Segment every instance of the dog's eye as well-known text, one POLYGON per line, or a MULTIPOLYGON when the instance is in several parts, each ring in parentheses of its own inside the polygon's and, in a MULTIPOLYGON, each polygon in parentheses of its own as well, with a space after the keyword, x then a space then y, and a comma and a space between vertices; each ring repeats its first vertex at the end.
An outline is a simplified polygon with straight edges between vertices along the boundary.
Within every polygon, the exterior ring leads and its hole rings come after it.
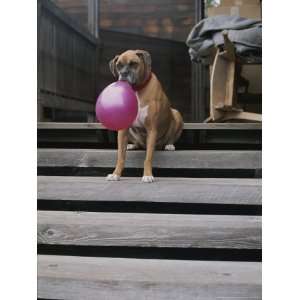
POLYGON ((131 61, 129 64, 130 67, 135 67, 139 64, 137 62, 131 61))
POLYGON ((118 62, 116 65, 117 69, 121 69, 123 67, 122 63, 118 62))

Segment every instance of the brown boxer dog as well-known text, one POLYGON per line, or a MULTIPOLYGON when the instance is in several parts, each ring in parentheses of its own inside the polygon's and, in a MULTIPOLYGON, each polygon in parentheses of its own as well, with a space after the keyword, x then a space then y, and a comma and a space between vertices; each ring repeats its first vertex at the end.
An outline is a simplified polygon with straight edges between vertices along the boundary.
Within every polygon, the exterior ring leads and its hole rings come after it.
POLYGON ((129 50, 115 57, 109 63, 112 74, 120 80, 125 80, 130 84, 136 92, 138 103, 138 114, 131 128, 118 131, 118 154, 116 166, 114 172, 107 176, 107 180, 120 180, 121 175, 124 168, 126 155, 126 150, 139 149, 139 148, 146 149, 146 157, 144 163, 144 173, 142 179, 143 182, 153 182, 152 165, 153 155, 155 148, 170 150, 175 150, 174 143, 179 138, 183 128, 183 120, 180 113, 176 110, 171 108, 170 102, 165 94, 159 81, 155 75, 151 70, 151 57, 149 53, 143 50, 129 50))

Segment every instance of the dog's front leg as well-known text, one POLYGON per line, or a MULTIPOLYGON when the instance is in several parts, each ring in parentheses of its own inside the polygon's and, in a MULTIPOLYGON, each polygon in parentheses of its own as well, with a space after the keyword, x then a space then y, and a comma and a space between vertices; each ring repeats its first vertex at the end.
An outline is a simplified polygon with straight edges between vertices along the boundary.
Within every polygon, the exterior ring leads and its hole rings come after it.
POLYGON ((119 130, 118 133, 118 146, 117 161, 115 169, 113 173, 108 175, 107 178, 107 180, 112 181, 116 181, 120 180, 121 175, 125 165, 126 153, 127 146, 128 142, 128 129, 124 129, 126 130, 119 130))
POLYGON ((156 129, 152 129, 148 131, 147 136, 146 155, 146 157, 144 163, 144 174, 142 180, 144 182, 145 182, 149 183, 154 181, 154 178, 152 172, 152 164, 153 156, 155 148, 157 136, 157 131, 156 129))

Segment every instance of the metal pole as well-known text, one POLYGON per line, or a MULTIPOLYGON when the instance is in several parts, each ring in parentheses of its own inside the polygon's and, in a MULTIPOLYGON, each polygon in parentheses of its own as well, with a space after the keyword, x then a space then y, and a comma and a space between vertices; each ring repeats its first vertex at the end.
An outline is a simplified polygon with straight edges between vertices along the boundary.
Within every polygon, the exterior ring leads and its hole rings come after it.
MULTIPOLYGON (((192 117, 194 122, 200 122, 204 121, 205 117, 206 104, 205 89, 205 67, 198 63, 192 63, 192 117)), ((195 24, 197 23, 205 17, 205 5, 204 0, 195 0, 195 24)))
POLYGON ((88 0, 88 28, 92 35, 93 35, 97 38, 98 38, 99 32, 99 0, 88 0))

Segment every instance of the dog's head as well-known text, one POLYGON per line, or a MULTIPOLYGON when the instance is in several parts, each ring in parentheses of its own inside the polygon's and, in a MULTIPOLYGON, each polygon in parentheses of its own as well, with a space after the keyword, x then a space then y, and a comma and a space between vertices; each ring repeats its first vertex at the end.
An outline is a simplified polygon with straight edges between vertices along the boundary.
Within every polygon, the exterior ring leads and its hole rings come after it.
POLYGON ((149 76, 151 72, 151 58, 150 54, 146 51, 142 50, 128 50, 119 55, 115 56, 109 63, 110 69, 113 75, 119 79, 117 80, 124 80, 133 85, 138 85, 144 82, 149 76))

